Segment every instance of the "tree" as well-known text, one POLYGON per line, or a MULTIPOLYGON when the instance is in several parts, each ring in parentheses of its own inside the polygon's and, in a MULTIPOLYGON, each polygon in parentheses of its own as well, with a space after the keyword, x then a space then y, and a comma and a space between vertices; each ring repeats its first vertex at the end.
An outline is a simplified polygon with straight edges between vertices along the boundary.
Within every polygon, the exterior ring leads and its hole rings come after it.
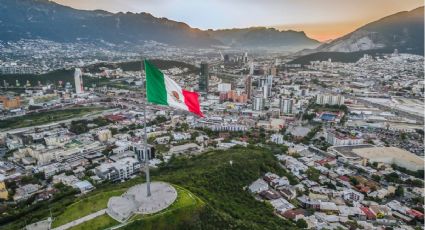
POLYGON ((118 132, 117 128, 110 128, 111 134, 114 135, 118 133, 118 132))
POLYGON ((404 188, 400 185, 396 188, 395 192, 395 196, 400 197, 404 196, 404 188))
POLYGON ((379 182, 381 179, 382 178, 378 175, 374 174, 373 176, 372 174, 372 179, 376 181, 377 182, 379 182))
POLYGON ((355 177, 351 177, 350 180, 351 183, 356 186, 357 184, 358 186, 359 182, 355 177))
POLYGON ((319 179, 320 175, 320 171, 312 167, 310 167, 306 170, 306 174, 309 180, 316 181, 316 183, 319 179))
POLYGON ((308 227, 308 226, 307 222, 303 219, 299 219, 296 221, 296 225, 299 229, 300 228, 304 229, 308 227))

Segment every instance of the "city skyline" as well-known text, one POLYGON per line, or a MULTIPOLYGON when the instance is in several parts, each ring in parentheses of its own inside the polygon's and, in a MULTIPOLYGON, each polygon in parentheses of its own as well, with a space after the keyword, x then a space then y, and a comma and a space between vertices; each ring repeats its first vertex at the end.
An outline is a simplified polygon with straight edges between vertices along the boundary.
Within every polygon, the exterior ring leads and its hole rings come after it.
POLYGON ((237 0, 228 2, 217 0, 205 2, 172 0, 164 1, 154 1, 146 0, 142 1, 128 0, 123 1, 109 0, 100 2, 91 0, 53 0, 58 3, 80 9, 91 10, 100 9, 112 12, 145 12, 150 13, 156 17, 164 17, 186 23, 192 27, 203 29, 222 29, 241 28, 259 26, 272 27, 282 30, 292 30, 303 31, 310 37, 323 42, 343 36, 368 23, 401 11, 408 11, 424 5, 423 1, 413 0, 402 1, 388 0, 344 2, 333 0, 325 0, 313 2, 304 0, 295 2, 270 0, 263 2, 237 0), (251 14, 246 12, 256 12, 251 14))

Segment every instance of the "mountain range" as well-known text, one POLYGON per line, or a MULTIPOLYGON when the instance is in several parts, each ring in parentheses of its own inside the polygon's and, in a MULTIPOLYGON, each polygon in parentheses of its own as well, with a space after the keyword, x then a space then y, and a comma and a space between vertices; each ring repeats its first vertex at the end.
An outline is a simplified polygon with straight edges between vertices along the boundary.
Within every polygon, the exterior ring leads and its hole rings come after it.
POLYGON ((116 44, 139 44, 150 40, 176 46, 187 47, 207 47, 227 45, 226 38, 237 41, 236 45, 246 47, 258 47, 262 44, 268 44, 265 46, 280 46, 287 47, 296 46, 302 48, 311 48, 312 44, 318 46, 318 42, 307 37, 303 32, 285 31, 278 31, 274 29, 258 28, 231 30, 226 31, 225 35, 220 31, 205 31, 191 27, 184 23, 162 18, 157 18, 147 13, 112 13, 100 10, 89 11, 75 9, 46 0, 0 0, 0 25, 1 41, 14 41, 22 39, 42 39, 60 42, 97 42, 101 41, 116 44))
POLYGON ((284 31, 280 31, 274 28, 258 27, 252 27, 250 28, 235 29, 215 30, 208 30, 209 35, 226 45, 234 47, 250 48, 250 47, 279 49, 280 48, 287 50, 296 50, 302 48, 315 48, 322 44, 318 41, 310 38, 306 36, 305 32, 299 32, 290 30, 284 31))
POLYGON ((172 45, 200 47, 215 45, 221 45, 221 42, 213 38, 207 32, 197 29, 191 28, 187 24, 166 19, 167 18, 157 18, 147 13, 112 13, 100 10, 91 11, 75 9, 46 0, 0 0, 0 39, 6 41, 13 41, 21 39, 41 39, 50 40, 58 42, 68 42, 85 41, 90 42, 103 41, 115 44, 139 44, 151 40, 172 45))
POLYGON ((413 10, 400 12, 367 24, 344 36, 327 43, 323 44, 316 49, 303 51, 302 54, 307 54, 321 52, 359 52, 369 50, 376 50, 382 52, 392 52, 395 48, 402 52, 424 55, 424 7, 420 7, 413 10))
POLYGON ((320 52, 357 52, 367 50, 392 50, 397 49, 401 52, 423 54, 424 42, 424 6, 411 11, 400 12, 370 23, 342 37, 327 43, 322 44, 315 40, 310 38, 305 33, 289 30, 283 32, 273 28, 259 27, 236 29, 214 30, 202 30, 191 27, 184 23, 162 18, 155 17, 148 13, 112 13, 100 10, 79 10, 47 0, 0 0, 0 41, 16 41, 22 39, 43 39, 58 42, 98 42, 114 44, 139 45, 146 41, 154 41, 180 47, 192 47, 196 48, 205 47, 227 46, 248 49, 260 48, 289 51, 298 51, 304 49, 298 56, 320 52))

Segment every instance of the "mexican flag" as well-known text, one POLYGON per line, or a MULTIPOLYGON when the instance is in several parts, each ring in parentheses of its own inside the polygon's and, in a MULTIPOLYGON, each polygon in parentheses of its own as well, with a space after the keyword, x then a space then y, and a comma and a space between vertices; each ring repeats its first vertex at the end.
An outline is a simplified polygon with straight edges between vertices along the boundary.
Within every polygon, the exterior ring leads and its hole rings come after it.
POLYGON ((160 70, 150 63, 149 61, 145 60, 144 63, 146 75, 146 83, 147 101, 155 104, 164 105, 183 110, 191 112, 201 117, 204 116, 201 111, 199 102, 198 97, 198 93, 184 90, 173 80, 167 76, 163 74, 160 70))

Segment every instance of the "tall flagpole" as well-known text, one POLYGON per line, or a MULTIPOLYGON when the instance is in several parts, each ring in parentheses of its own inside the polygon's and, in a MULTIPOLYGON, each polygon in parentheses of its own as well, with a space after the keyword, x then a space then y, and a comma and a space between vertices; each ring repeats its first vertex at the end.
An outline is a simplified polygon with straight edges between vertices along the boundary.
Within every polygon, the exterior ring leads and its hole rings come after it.
MULTIPOLYGON (((147 139, 146 118, 146 114, 147 94, 147 88, 146 83, 147 85, 147 81, 146 72, 145 74, 145 94, 143 106, 144 126, 144 148, 145 168, 146 179, 147 189, 147 195, 148 197, 151 196, 150 183, 149 164, 149 155, 147 151, 147 139)), ((141 62, 141 74, 142 76, 143 64, 143 59, 141 62)))

